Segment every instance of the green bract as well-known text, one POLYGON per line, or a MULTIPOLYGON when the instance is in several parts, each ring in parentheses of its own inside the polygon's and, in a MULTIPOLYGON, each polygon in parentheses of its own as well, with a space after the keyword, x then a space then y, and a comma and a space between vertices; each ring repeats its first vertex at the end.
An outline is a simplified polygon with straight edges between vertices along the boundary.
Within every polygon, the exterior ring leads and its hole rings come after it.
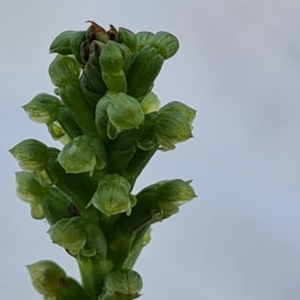
POLYGON ((162 31, 155 33, 144 31, 136 33, 122 27, 118 29, 112 25, 106 30, 95 22, 89 20, 90 26, 85 30, 79 31, 67 30, 58 35, 50 45, 50 53, 58 53, 50 65, 48 72, 54 86, 54 94, 40 93, 23 107, 32 122, 46 124, 48 131, 53 139, 62 143, 56 148, 47 146, 43 143, 34 139, 25 140, 9 150, 24 171, 16 172, 17 194, 20 199, 30 204, 33 219, 46 219, 50 226, 48 233, 53 243, 61 247, 77 261, 81 276, 81 283, 67 276, 63 269, 51 261, 45 260, 28 266, 33 286, 47 300, 131 300, 139 298, 143 283, 140 275, 132 270, 143 248, 150 240, 151 225, 165 219, 178 212, 180 206, 196 197, 190 181, 178 179, 161 181, 144 188, 136 196, 134 190, 136 181, 157 150, 173 150, 176 144, 191 138, 196 111, 184 103, 173 101, 161 107, 161 99, 152 91, 156 79, 165 61, 175 54, 179 47, 178 39, 170 33, 162 31))

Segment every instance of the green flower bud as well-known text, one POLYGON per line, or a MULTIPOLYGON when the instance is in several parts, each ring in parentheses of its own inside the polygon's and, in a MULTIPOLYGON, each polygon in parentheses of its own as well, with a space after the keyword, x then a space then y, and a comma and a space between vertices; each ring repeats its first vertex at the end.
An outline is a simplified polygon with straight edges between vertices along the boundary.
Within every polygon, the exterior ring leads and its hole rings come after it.
POLYGON ((11 149, 9 151, 18 162, 21 168, 26 171, 30 171, 34 172, 43 170, 47 161, 49 156, 49 152, 48 147, 44 144, 34 139, 28 139, 21 142, 15 146, 11 149))
POLYGON ((147 45, 151 45, 150 44, 154 35, 152 32, 143 31, 136 33, 138 48, 139 51, 147 45))
POLYGON ((61 151, 58 156, 58 161, 64 169, 65 169, 66 173, 75 173, 92 172, 97 165, 96 154, 94 146, 92 145, 91 140, 88 136, 83 135, 75 138, 68 144, 61 151))
POLYGON ((107 250, 106 238, 100 228, 94 224, 87 221, 81 217, 74 217, 69 219, 62 219, 58 221, 49 229, 49 233, 51 238, 53 242, 63 247, 72 255, 76 257, 79 255, 86 257, 93 257, 97 255, 97 258, 101 260, 105 259, 107 250))
POLYGON ((102 49, 99 60, 102 71, 106 74, 114 74, 120 72, 123 68, 123 57, 122 53, 120 49, 114 41, 108 41, 102 49))
POLYGON ((144 97, 148 93, 149 93, 154 83, 154 82, 162 67, 164 61, 163 57, 154 46, 147 45, 139 52, 138 52, 127 74, 127 93, 132 96, 138 99, 144 97))
POLYGON ((156 111, 158 111, 160 107, 161 103, 157 95, 152 92, 150 92, 145 96, 141 102, 141 106, 144 113, 147 114, 156 111))
POLYGON ((35 174, 34 174, 30 172, 21 171, 15 173, 16 176, 17 190, 16 192, 18 197, 25 202, 30 203, 36 202, 39 203, 43 197, 49 193, 50 189, 50 187, 46 187, 41 185, 40 184, 36 179, 35 174))
POLYGON ((142 289, 143 285, 141 276, 135 271, 127 269, 121 269, 110 273, 106 276, 104 286, 109 292, 114 293, 116 292, 121 294, 128 295, 132 294, 133 295, 138 295, 138 292, 142 289))
POLYGON ((40 220, 44 218, 45 216, 45 214, 42 207, 40 203, 37 203, 35 202, 30 204, 31 208, 31 217, 34 219, 40 220))
POLYGON ((91 200, 88 206, 92 205, 98 209, 103 213, 109 216, 125 212, 131 212, 131 208, 136 204, 136 200, 134 196, 130 194, 131 186, 127 180, 121 176, 117 174, 109 174, 104 176, 99 180, 98 187, 91 200))
POLYGON ((55 263, 51 261, 47 260, 42 260, 27 266, 31 279, 33 285, 36 290, 41 294, 48 297, 55 296, 65 288, 67 283, 67 279, 65 271, 59 266, 55 263))
POLYGON ((125 73, 122 69, 120 72, 108 75, 109 74, 102 73, 102 78, 106 85, 108 90, 112 92, 122 92, 126 93, 127 89, 127 85, 125 73))
POLYGON ((179 42, 177 38, 173 35, 167 32, 166 32, 160 31, 162 32, 157 32, 153 37, 150 42, 151 45, 157 48, 159 52, 164 58, 165 59, 167 59, 173 56, 178 50, 179 46, 179 42))
POLYGON ((41 93, 36 96, 27 104, 23 106, 23 108, 29 116, 30 120, 36 123, 43 123, 47 124, 47 123, 55 121, 57 112, 59 108, 62 103, 61 102, 57 97, 44 93, 41 93))
POLYGON ((50 47, 50 53, 57 53, 63 55, 68 55, 72 54, 72 52, 70 46, 70 41, 76 32, 77 31, 73 31, 69 30, 61 33, 57 36, 51 44, 50 47))
POLYGON ((187 120, 190 125, 192 125, 196 115, 196 110, 193 109, 183 103, 182 103, 178 101, 172 101, 161 108, 159 112, 161 113, 164 112, 177 112, 181 113, 183 117, 187 120))
POLYGON ((96 109, 96 125, 99 133, 103 136, 107 134, 110 139, 114 139, 118 133, 127 130, 134 128, 138 128, 140 124, 144 121, 144 115, 139 102, 134 98, 130 96, 123 93, 107 93, 98 103, 96 109))
POLYGON ((102 78, 105 83, 107 87, 110 91, 119 92, 126 92, 127 85, 126 80, 125 74, 123 70, 124 62, 122 52, 117 43, 113 41, 108 41, 102 48, 100 56, 99 61, 102 71, 102 78))
POLYGON ((189 123, 183 116, 180 112, 172 111, 164 111, 160 113, 156 119, 154 126, 154 133, 158 143, 161 145, 162 149, 166 151, 175 149, 175 143, 182 142, 192 137, 193 137, 191 131, 191 127, 189 123))
POLYGON ((132 53, 135 53, 137 50, 137 37, 133 32, 128 29, 120 27, 119 30, 119 42, 122 43, 123 43, 129 48, 132 53))
POLYGON ((49 67, 49 73, 51 80, 54 85, 58 87, 62 87, 69 83, 72 83, 78 79, 80 74, 80 67, 76 60, 68 56, 57 55, 56 57, 51 63, 49 67))
POLYGON ((174 180, 166 180, 158 182, 145 188, 140 192, 137 195, 138 202, 139 204, 136 209, 136 213, 143 211, 151 211, 153 212, 152 216, 153 222, 160 221, 178 212, 179 206, 188 202, 197 197, 193 189, 190 185, 191 181, 184 181, 180 179, 176 179, 174 180))

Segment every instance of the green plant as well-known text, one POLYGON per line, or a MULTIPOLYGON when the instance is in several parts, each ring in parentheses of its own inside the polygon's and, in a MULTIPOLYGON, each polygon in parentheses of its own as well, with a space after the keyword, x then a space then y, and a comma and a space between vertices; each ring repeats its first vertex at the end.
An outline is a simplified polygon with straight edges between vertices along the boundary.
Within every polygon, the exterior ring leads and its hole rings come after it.
POLYGON ((39 94, 23 107, 33 122, 46 124, 50 135, 64 145, 61 150, 50 147, 34 139, 25 140, 9 150, 24 171, 16 172, 17 194, 20 199, 30 204, 32 218, 37 219, 46 219, 51 227, 48 232, 52 241, 65 249, 67 253, 75 258, 79 266, 82 280, 81 284, 66 275, 65 271, 51 260, 40 261, 28 266, 33 285, 46 299, 73 300, 116 300, 137 298, 142 287, 141 276, 132 269, 143 247, 149 242, 151 225, 177 213, 180 205, 191 200, 196 196, 190 182, 179 179, 161 181, 147 187, 134 196, 133 187, 138 177, 157 150, 168 151, 174 149, 176 144, 192 137, 192 125, 196 111, 177 100, 160 107, 160 100, 151 90, 165 60, 171 57, 177 52, 179 45, 177 38, 169 33, 133 32, 124 28, 117 29, 111 25, 108 32, 93 21, 87 31, 66 31, 58 35, 50 46, 50 53, 58 53, 48 69, 51 80, 56 87, 54 91, 56 96, 44 93, 39 94))

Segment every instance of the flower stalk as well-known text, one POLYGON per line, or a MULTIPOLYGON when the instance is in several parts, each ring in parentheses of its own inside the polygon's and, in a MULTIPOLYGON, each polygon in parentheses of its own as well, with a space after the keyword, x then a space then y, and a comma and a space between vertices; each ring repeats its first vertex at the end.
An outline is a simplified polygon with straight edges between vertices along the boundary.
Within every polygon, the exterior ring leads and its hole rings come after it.
POLYGON ((176 100, 161 107, 162 102, 152 90, 156 79, 166 60, 175 55, 179 47, 178 38, 167 32, 152 33, 143 31, 136 33, 122 27, 118 29, 112 26, 107 30, 90 20, 91 26, 85 31, 65 31, 58 35, 50 45, 50 53, 57 55, 48 68, 50 78, 55 87, 54 94, 40 93, 23 107, 32 122, 46 125, 53 139, 62 143, 62 147, 52 148, 34 139, 24 140, 10 150, 22 170, 16 173, 17 195, 23 201, 30 204, 33 219, 46 219, 50 226, 48 233, 52 242, 61 247, 77 261, 81 275, 81 283, 68 276, 62 268, 53 262, 46 260, 37 262, 28 266, 33 286, 45 299, 60 300, 129 300, 138 298, 143 285, 141 276, 132 269, 143 248, 150 240, 151 225, 167 218, 178 212, 180 206, 197 197, 189 181, 178 179, 160 181, 142 189, 139 193, 134 192, 134 185, 139 176, 157 151, 169 151, 175 149, 177 143, 183 142, 192 137, 192 124, 196 115, 196 110, 176 100))

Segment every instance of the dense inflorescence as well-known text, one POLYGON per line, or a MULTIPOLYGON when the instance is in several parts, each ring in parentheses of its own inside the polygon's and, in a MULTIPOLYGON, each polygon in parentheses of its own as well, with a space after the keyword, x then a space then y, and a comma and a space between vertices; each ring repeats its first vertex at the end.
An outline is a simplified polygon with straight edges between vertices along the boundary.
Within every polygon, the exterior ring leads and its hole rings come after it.
POLYGON ((152 92, 153 84, 165 61, 177 52, 179 43, 176 37, 166 32, 142 32, 134 33, 124 28, 117 29, 113 26, 107 31, 93 21, 87 31, 65 31, 58 35, 50 46, 50 53, 58 53, 49 67, 49 75, 55 87, 54 94, 40 93, 23 107, 33 122, 45 124, 53 139, 58 140, 65 146, 60 150, 33 139, 27 139, 15 146, 10 151, 23 171, 16 172, 17 194, 20 199, 30 204, 32 218, 37 219, 46 219, 51 227, 48 232, 52 241, 63 248, 78 261, 82 279, 81 284, 66 275, 65 271, 52 261, 42 260, 27 267, 36 290, 49 300, 116 300, 137 298, 142 287, 141 276, 132 269, 142 249, 150 241, 150 226, 178 212, 179 206, 191 200, 196 196, 190 182, 179 179, 160 181, 145 188, 136 194, 132 192, 137 178, 157 150, 167 151, 175 148, 175 144, 191 138, 192 124, 197 112, 181 102, 173 101, 161 107, 159 98, 152 92))

